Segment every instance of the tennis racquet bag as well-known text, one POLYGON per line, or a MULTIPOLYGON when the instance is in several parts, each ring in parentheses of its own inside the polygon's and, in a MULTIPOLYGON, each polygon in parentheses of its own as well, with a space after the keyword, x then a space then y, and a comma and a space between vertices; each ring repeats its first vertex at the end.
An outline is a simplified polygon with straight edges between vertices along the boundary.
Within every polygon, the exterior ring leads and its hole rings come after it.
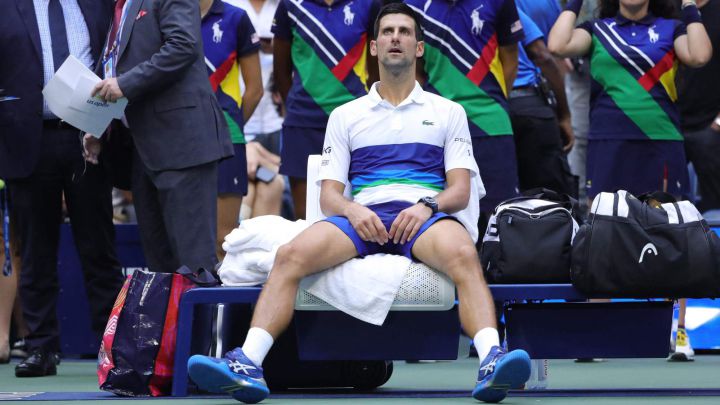
POLYGON ((660 192, 635 197, 626 191, 622 190, 615 193, 599 193, 593 201, 588 220, 578 231, 572 253, 572 283, 585 294, 629 298, 712 298, 720 296, 720 241, 693 204, 687 201, 677 201, 670 195, 660 192))

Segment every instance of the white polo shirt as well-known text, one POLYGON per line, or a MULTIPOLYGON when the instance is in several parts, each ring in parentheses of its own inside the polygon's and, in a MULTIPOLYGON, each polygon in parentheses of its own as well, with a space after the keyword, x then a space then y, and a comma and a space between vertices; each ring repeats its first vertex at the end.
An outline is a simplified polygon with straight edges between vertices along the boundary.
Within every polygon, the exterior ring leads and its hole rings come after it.
MULTIPOLYGON (((345 184, 350 184, 353 200, 364 206, 369 206, 393 201, 415 203, 424 196, 434 196, 445 188, 445 173, 453 169, 460 168, 469 169, 479 195, 468 205, 477 206, 484 190, 473 154, 466 114, 460 105, 437 95, 425 92, 416 81, 415 87, 408 97, 396 107, 381 98, 377 90, 378 83, 374 84, 367 95, 336 108, 330 115, 325 138, 319 180, 335 180, 345 184)), ((466 227, 470 226, 460 219, 466 227)))

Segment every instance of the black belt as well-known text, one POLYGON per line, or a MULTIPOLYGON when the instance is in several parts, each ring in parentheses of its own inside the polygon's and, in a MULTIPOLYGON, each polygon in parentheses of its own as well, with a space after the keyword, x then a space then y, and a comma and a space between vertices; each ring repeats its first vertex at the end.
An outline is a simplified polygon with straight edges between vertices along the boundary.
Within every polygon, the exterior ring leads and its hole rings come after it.
POLYGON ((509 93, 509 98, 515 98, 535 96, 539 95, 537 87, 533 86, 522 87, 515 88, 509 93))
POLYGON ((76 128, 65 121, 60 119, 47 119, 43 120, 43 128, 50 129, 76 129, 76 128))

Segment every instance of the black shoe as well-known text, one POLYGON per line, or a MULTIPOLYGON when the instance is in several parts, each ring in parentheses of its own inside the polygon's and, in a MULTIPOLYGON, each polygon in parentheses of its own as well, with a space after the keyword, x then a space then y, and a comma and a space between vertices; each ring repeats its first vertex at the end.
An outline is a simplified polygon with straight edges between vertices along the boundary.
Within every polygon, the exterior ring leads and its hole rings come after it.
POLYGON ((41 349, 35 349, 30 353, 29 357, 17 365, 15 369, 15 373, 16 377, 39 377, 53 375, 57 375, 56 361, 57 361, 55 353, 46 351, 41 349))

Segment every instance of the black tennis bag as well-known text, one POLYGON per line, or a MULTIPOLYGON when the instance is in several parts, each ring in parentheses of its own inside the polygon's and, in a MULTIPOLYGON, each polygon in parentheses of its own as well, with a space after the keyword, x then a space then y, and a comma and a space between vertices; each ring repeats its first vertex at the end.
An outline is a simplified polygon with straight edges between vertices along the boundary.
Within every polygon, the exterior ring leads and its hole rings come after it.
POLYGON ((572 282, 581 291, 590 295, 601 295, 610 297, 641 298, 663 297, 674 298, 712 298, 720 296, 720 241, 693 204, 687 201, 676 202, 672 196, 659 192, 636 197, 621 189, 615 193, 600 193, 594 198, 587 223, 582 226, 575 239, 572 254, 572 282))
POLYGON ((534 189, 525 192, 523 196, 506 200, 496 207, 489 221, 482 243, 480 256, 488 283, 516 284, 527 283, 570 283, 570 273, 571 245, 578 228, 578 223, 575 216, 577 203, 572 197, 545 189, 534 189))

